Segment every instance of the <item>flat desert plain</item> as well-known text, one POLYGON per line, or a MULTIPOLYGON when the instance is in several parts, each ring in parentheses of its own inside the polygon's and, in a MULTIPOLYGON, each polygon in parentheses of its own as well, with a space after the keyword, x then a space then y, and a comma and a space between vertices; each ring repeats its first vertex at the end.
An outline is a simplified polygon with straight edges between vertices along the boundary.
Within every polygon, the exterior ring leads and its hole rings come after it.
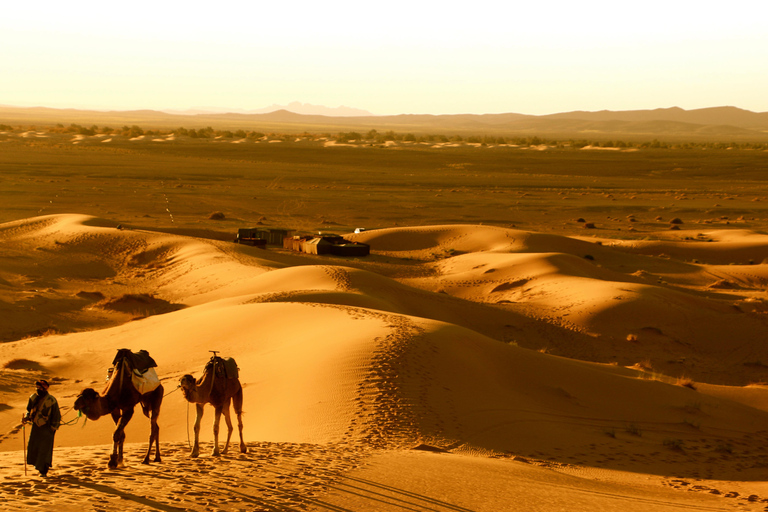
POLYGON ((768 153, 742 150, 578 150, 570 148, 416 144, 340 145, 314 140, 204 140, 68 136, 37 131, 0 134, 0 503, 5 510, 490 511, 593 511, 768 510, 768 234, 768 153), (125 467, 107 468, 114 425, 109 417, 86 421, 72 409, 76 396, 87 386, 101 391, 117 349, 149 350, 165 390, 159 421, 162 462, 141 463, 149 438, 149 420, 138 410, 127 427, 125 467), (184 373, 200 377, 211 351, 236 359, 244 392, 244 435, 249 451, 239 453, 237 431, 227 454, 213 457, 212 409, 203 417, 200 457, 189 457, 194 413, 177 387, 184 373), (24 465, 21 417, 35 380, 48 378, 66 421, 57 434, 53 467, 46 479, 24 465), (355 258, 293 252, 273 244, 264 249, 232 243, 238 227, 294 229, 296 234, 330 232, 371 245, 371 255, 355 258))

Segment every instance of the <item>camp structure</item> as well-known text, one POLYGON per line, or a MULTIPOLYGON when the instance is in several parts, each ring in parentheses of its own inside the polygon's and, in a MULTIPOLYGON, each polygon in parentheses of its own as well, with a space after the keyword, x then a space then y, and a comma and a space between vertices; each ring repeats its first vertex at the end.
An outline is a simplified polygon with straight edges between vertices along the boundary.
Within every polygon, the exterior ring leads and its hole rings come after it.
POLYGON ((240 228, 234 241, 241 244, 252 245, 264 248, 267 244, 272 245, 283 245, 284 238, 290 236, 291 230, 276 228, 240 228))
POLYGON ((298 252, 303 252, 303 246, 306 241, 310 240, 314 237, 310 235, 296 235, 292 236, 286 237, 283 240, 283 248, 286 249, 298 252))
POLYGON ((306 240, 302 245, 302 251, 311 254, 331 254, 331 248, 334 244, 334 237, 320 236, 306 240))
POLYGON ((353 242, 342 239, 344 242, 332 245, 330 253, 338 256, 367 256, 370 252, 370 245, 359 242, 353 242))
POLYGON ((266 247, 267 241, 266 239, 260 236, 260 230, 253 228, 242 228, 239 229, 234 242, 247 245, 251 245, 263 248, 266 247))
POLYGON ((298 236, 288 237, 283 240, 283 247, 287 249, 310 254, 329 254, 339 256, 367 256, 370 252, 370 246, 367 244, 349 241, 338 235, 319 235, 317 236, 298 236))

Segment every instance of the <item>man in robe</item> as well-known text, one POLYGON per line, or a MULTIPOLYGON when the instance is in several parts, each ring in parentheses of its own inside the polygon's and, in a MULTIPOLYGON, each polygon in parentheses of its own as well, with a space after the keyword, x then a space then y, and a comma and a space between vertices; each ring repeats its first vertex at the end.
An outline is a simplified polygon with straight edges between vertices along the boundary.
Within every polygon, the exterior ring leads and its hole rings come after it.
POLYGON ((57 400, 48 392, 49 384, 46 380, 40 380, 36 383, 36 392, 32 394, 28 402, 26 415, 22 417, 22 422, 32 424, 27 451, 27 463, 32 465, 39 471, 41 476, 46 477, 49 469, 52 465, 52 458, 55 433, 61 423, 61 416, 57 400))

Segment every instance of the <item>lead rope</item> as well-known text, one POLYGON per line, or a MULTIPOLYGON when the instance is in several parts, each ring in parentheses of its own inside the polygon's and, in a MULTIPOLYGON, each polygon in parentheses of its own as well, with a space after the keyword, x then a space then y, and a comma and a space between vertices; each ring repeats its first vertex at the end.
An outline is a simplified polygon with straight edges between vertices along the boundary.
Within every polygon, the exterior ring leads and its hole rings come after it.
POLYGON ((216 377, 216 373, 217 351, 210 351, 213 355, 211 359, 212 363, 211 371, 212 370, 211 388, 209 391, 209 398, 213 391, 216 377))
POLYGON ((22 423, 23 441, 23 446, 24 468, 24 472, 25 478, 27 475, 27 466, 26 445, 26 440, 25 425, 26 424, 22 423))
POLYGON ((190 403, 191 402, 187 401, 187 419, 186 424, 187 428, 188 446, 188 447, 191 451, 191 446, 189 430, 189 409, 190 403))
POLYGON ((212 372, 211 387, 209 391, 209 398, 211 394, 212 394, 216 377, 216 360, 214 355, 212 367, 212 372))
POLYGON ((65 422, 63 421, 59 424, 62 425, 72 425, 77 424, 82 415, 82 411, 78 411, 78 413, 76 417, 71 420, 65 422))

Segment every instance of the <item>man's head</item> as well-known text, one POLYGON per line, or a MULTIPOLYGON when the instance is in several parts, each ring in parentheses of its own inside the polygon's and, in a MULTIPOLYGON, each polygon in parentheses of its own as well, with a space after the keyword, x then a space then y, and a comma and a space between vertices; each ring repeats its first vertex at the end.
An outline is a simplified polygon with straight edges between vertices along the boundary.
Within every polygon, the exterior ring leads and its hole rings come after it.
POLYGON ((40 392, 46 393, 49 387, 49 383, 46 380, 43 379, 39 380, 35 383, 37 390, 40 394, 40 392))

